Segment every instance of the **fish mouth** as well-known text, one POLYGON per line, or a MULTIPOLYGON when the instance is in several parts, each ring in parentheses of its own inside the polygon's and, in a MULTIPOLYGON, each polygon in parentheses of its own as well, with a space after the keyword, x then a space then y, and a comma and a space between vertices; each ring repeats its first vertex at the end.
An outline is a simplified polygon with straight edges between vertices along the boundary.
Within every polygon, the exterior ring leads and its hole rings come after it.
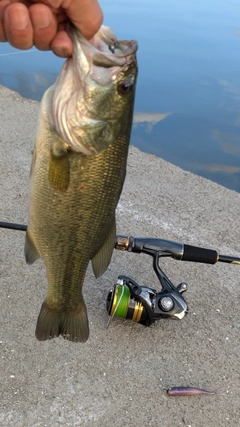
POLYGON ((90 41, 86 40, 78 29, 71 24, 68 31, 73 43, 73 56, 67 59, 57 80, 51 91, 51 102, 52 106, 48 120, 64 143, 67 149, 87 155, 96 155, 110 144, 119 130, 117 123, 112 127, 108 109, 104 114, 101 110, 98 99, 106 99, 112 88, 117 88, 118 80, 122 78, 127 74, 128 82, 134 83, 137 72, 136 52, 138 47, 136 40, 128 40, 119 41, 109 27, 102 26, 96 35, 90 41))
POLYGON ((69 34, 72 39, 74 46, 74 51, 76 54, 78 62, 80 55, 82 61, 81 50, 90 65, 106 68, 117 67, 124 67, 125 65, 129 65, 137 59, 135 55, 138 48, 137 40, 118 40, 110 27, 104 26, 102 25, 97 34, 89 41, 84 38, 79 30, 72 26, 69 28, 69 34))

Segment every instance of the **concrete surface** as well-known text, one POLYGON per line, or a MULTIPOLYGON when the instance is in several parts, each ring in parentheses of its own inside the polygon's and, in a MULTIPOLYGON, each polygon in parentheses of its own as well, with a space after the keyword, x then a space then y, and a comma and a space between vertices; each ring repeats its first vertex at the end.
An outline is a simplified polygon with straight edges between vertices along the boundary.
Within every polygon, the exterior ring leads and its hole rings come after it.
MULTIPOLYGON (((219 263, 213 266, 165 259, 162 266, 174 283, 189 282, 189 291, 185 294, 190 313, 181 321, 161 320, 148 328, 132 322, 115 318, 107 329, 108 316, 105 309, 107 292, 119 274, 129 275, 139 282, 160 290, 148 256, 115 251, 110 267, 100 279, 96 281, 90 268, 86 277, 84 291, 90 322, 90 340, 85 344, 75 344, 59 338, 42 344, 36 340, 34 334, 37 317, 46 292, 47 285, 43 263, 39 261, 32 266, 27 266, 23 257, 24 232, 0 229, 0 320, 1 324, 0 341, 1 362, 0 401, 0 425, 17 427, 72 426, 125 427, 157 426, 166 427, 207 427, 240 426, 240 373, 239 314, 240 266, 219 263), (220 395, 193 397, 168 397, 165 390, 171 387, 184 385, 222 390, 220 395)), ((118 233, 161 238, 216 249, 223 254, 240 256, 239 222, 240 214, 240 195, 207 180, 184 171, 154 156, 145 154, 131 146, 128 162, 128 174, 117 212, 118 233)), ((1 171, 0 202, 0 220, 27 224, 28 178, 39 103, 21 98, 17 93, 0 86, 0 165, 1 171)))

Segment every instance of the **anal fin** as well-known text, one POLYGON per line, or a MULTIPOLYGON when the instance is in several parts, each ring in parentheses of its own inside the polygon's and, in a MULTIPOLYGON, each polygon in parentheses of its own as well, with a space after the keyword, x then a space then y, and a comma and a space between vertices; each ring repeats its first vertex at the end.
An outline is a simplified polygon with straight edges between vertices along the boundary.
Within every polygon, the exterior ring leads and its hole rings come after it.
POLYGON ((25 257, 27 264, 33 264, 36 260, 40 258, 40 256, 38 252, 27 231, 26 234, 25 241, 25 245, 24 249, 25 257))
POLYGON ((100 276, 104 273, 108 266, 111 260, 112 253, 115 245, 116 235, 116 224, 115 217, 111 228, 106 240, 105 241, 103 245, 99 251, 91 261, 94 274, 96 278, 100 276))

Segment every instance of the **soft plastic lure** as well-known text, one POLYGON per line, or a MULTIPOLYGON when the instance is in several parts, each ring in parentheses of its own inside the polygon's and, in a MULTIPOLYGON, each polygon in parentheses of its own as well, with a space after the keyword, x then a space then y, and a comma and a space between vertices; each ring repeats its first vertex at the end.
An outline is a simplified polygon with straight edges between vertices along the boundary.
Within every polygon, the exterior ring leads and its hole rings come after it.
POLYGON ((191 387, 173 387, 167 390, 167 394, 170 396, 189 396, 208 395, 213 395, 218 394, 218 391, 216 390, 210 391, 203 389, 191 387))

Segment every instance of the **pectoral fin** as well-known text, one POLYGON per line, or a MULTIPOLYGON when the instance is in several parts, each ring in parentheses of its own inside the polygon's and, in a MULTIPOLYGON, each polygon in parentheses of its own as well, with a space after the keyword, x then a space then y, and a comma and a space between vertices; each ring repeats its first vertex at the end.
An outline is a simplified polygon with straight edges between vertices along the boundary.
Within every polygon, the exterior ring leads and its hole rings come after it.
POLYGON ((69 163, 68 152, 65 152, 59 155, 56 155, 52 152, 51 151, 48 175, 48 176, 50 184, 54 187, 54 189, 61 191, 66 191, 68 187, 70 178, 70 167, 69 163))
POLYGON ((30 237, 29 236, 28 232, 27 230, 26 234, 24 251, 25 253, 25 257, 27 264, 33 264, 36 260, 40 258, 40 256, 37 250, 30 237))
POLYGON ((104 273, 108 266, 110 262, 113 250, 115 245, 116 235, 116 225, 115 218, 111 228, 106 240, 105 241, 103 245, 99 251, 91 261, 94 274, 96 278, 100 276, 104 273))

